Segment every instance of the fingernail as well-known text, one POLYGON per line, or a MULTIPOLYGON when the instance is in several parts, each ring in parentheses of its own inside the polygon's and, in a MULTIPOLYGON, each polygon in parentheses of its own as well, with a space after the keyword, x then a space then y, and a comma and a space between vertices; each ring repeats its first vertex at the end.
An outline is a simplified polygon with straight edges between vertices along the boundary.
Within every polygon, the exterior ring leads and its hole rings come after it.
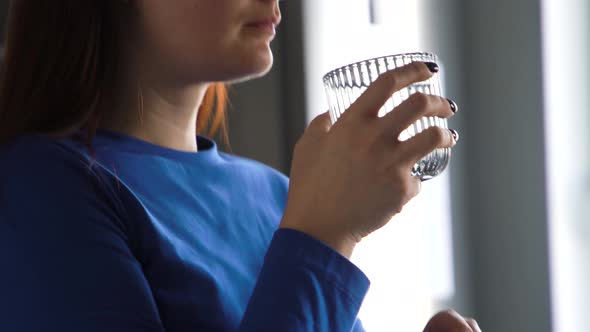
POLYGON ((436 73, 439 72, 439 67, 436 63, 432 62, 424 62, 425 64, 432 73, 436 73))
POLYGON ((459 109, 458 105, 452 100, 447 98, 448 101, 450 105, 451 109, 453 113, 456 113, 459 109))
POLYGON ((451 133, 455 142, 455 143, 459 141, 460 137, 459 133, 455 130, 453 129, 449 129, 449 130, 451 133))

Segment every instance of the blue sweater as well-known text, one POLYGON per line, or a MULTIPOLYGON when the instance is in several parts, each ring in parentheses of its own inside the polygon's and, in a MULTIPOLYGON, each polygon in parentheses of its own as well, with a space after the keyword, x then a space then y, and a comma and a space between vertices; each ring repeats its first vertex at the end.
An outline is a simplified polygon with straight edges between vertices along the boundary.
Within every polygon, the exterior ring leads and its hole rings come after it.
POLYGON ((255 161, 218 151, 215 141, 197 134, 198 153, 191 153, 166 148, 115 132, 100 130, 93 143, 97 159, 90 158, 82 145, 71 139, 57 140, 30 134, 0 148, 0 331, 168 331, 364 331, 356 315, 369 286, 367 277, 346 258, 314 238, 295 230, 277 229, 286 203, 288 178, 274 169, 255 161))

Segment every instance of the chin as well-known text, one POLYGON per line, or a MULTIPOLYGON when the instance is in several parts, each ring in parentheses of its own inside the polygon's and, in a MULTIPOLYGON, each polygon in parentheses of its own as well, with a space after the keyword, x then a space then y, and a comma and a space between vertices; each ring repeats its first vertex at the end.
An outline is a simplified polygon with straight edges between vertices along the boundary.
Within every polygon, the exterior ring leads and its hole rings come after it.
POLYGON ((269 49, 265 52, 259 52, 259 54, 253 54, 252 56, 242 57, 239 59, 237 65, 231 69, 226 72, 232 73, 222 80, 229 83, 237 83, 261 77, 267 74, 271 69, 274 61, 272 52, 269 49))

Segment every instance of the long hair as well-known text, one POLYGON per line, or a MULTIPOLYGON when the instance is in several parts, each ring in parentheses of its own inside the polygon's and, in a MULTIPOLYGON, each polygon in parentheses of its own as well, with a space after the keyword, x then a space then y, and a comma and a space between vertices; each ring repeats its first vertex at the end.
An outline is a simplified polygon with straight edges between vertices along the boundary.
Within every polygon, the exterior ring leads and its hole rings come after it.
MULTIPOLYGON (((123 54, 125 37, 130 28, 131 19, 135 15, 129 1, 115 0, 14 0, 10 3, 4 48, 4 55, 0 70, 0 145, 23 134, 40 133, 63 138, 80 130, 86 133, 85 142, 89 148, 103 113, 116 105, 117 87, 124 72, 123 54)), ((214 83, 209 86, 199 110, 197 121, 197 132, 213 137, 220 129, 225 145, 229 144, 227 131, 226 106, 227 91, 224 83, 214 83)))

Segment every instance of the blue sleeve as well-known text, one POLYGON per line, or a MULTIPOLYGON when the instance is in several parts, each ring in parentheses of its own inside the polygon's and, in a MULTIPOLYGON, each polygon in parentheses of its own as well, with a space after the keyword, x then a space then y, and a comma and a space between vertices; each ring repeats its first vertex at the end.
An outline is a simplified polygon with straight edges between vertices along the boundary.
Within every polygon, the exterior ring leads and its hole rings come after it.
MULTIPOLYGON (((3 151, 1 146, 0 177, 0 331, 115 331, 138 332, 165 331, 157 307, 141 265, 133 253, 134 244, 133 233, 124 209, 111 190, 114 184, 88 166, 86 161, 67 153, 46 149, 20 149, 16 152, 3 151)), ((241 323, 240 332, 293 331, 364 331, 356 316, 369 284, 368 278, 347 259, 315 239, 294 230, 280 229, 274 234, 255 288, 241 323)))
POLYGON ((0 151, 0 271, 0 331, 95 331, 134 332, 163 331, 156 305, 139 263, 132 254, 123 214, 104 184, 82 159, 72 158, 64 152, 55 151, 58 147, 39 149, 34 145, 14 151, 0 151))
POLYGON ((271 331, 354 331, 363 331, 362 326, 356 319, 360 306, 369 286, 369 281, 363 273, 346 258, 324 244, 305 234, 291 229, 279 229, 275 233, 265 258, 265 261, 242 322, 240 331, 256 331, 260 332, 271 331))
POLYGON ((360 319, 357 319, 353 328, 352 332, 365 332, 365 330, 360 319))

